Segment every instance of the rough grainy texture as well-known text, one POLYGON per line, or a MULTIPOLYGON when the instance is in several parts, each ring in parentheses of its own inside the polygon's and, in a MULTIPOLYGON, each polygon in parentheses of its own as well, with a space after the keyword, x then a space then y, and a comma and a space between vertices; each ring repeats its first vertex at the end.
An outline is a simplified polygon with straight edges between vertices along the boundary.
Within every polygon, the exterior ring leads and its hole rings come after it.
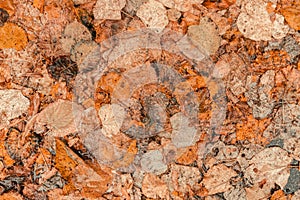
POLYGON ((66 53, 70 53, 71 49, 73 46, 81 41, 88 41, 92 39, 91 33, 89 31, 84 25, 75 21, 66 26, 64 31, 62 39, 60 41, 63 49, 66 53))
POLYGON ((198 26, 194 25, 195 26, 189 26, 188 31, 188 35, 191 40, 198 48, 204 52, 209 55, 214 54, 218 49, 220 45, 221 39, 218 32, 216 25, 212 22, 210 22, 208 18, 203 18, 198 26))
POLYGON ((142 20, 144 24, 151 28, 159 29, 160 32, 166 25, 167 27, 168 21, 167 12, 165 7, 162 4, 155 0, 148 0, 150 1, 140 6, 138 10, 136 15, 142 20))
POLYGON ((279 39, 283 38, 287 34, 288 30, 288 26, 284 24, 284 17, 271 10, 275 10, 276 6, 276 1, 256 0, 246 0, 241 2, 242 6, 241 11, 242 11, 238 17, 237 21, 237 25, 239 29, 244 35, 246 37, 256 41, 265 40, 271 40, 272 38, 279 39))
POLYGON ((93 12, 95 19, 103 19, 120 20, 121 18, 121 9, 125 7, 126 3, 126 1, 124 0, 112 0, 114 1, 108 0, 97 0, 97 1, 94 7, 93 12))
POLYGON ((0 0, 0 200, 56 200, 60 199, 89 200, 247 200, 265 199, 300 200, 300 195, 300 66, 299 1, 291 0, 66 0, 59 1, 52 0, 0 0))

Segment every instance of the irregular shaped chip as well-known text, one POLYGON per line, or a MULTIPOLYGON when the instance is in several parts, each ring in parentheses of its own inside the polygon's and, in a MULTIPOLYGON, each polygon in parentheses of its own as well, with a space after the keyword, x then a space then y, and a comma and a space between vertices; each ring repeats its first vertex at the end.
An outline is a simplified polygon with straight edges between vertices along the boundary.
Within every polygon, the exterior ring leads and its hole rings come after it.
POLYGON ((71 60, 77 63, 78 67, 80 67, 80 65, 84 60, 89 53, 90 53, 98 47, 97 43, 93 41, 82 41, 77 43, 76 43, 72 49, 71 50, 71 57, 70 55, 71 60))
POLYGON ((22 95, 21 91, 12 89, 10 90, 0 90, 0 128, 4 128, 2 127, 8 125, 8 120, 14 119, 14 118, 18 117, 24 113, 26 113, 29 107, 30 103, 29 99, 28 99, 22 95))
POLYGON ((162 31, 167 25, 169 22, 166 9, 160 2, 154 0, 150 0, 150 1, 142 5, 141 5, 136 14, 143 22, 145 24, 149 27, 152 28, 158 29, 158 31, 162 31))
MULTIPOLYGON (((284 19, 282 15, 276 14, 275 13, 273 22, 270 15, 267 10, 267 6, 269 2, 265 0, 255 0, 247 1, 243 0, 242 3, 242 11, 238 17, 237 24, 238 28, 243 35, 248 38, 256 41, 260 41, 262 40, 266 41, 271 40, 273 36, 275 39, 279 39, 284 38, 288 31, 288 26, 284 24, 284 19)), ((272 7, 276 8, 276 3, 273 2, 272 7)))
POLYGON ((197 133, 197 129, 195 127, 189 126, 190 123, 188 118, 181 113, 178 113, 173 116, 170 119, 173 131, 172 132, 172 143, 178 148, 187 147, 193 145, 196 140, 197 133))
POLYGON ((218 49, 221 43, 221 38, 217 29, 216 25, 212 22, 209 21, 209 18, 205 17, 203 18, 202 18, 200 23, 198 26, 196 25, 189 26, 187 35, 188 35, 193 44, 199 48, 199 50, 203 51, 207 54, 210 55, 215 53, 218 49))
POLYGON ((289 138, 284 141, 284 145, 283 149, 284 149, 288 152, 292 154, 292 157, 293 155, 295 159, 300 160, 300 139, 299 141, 300 136, 298 134, 298 138, 294 137, 289 138))
POLYGON ((163 161, 163 156, 161 152, 157 150, 153 150, 146 153, 142 156, 141 163, 142 168, 144 171, 153 173, 158 175, 163 173, 167 170, 167 166, 163 161))
POLYGON ((20 27, 17 25, 13 23, 6 23, 1 27, 0 28, 0 49, 7 48, 13 48, 19 51, 25 48, 28 42, 27 35, 25 31, 20 27))
POLYGON ((247 200, 246 198, 246 194, 245 190, 241 184, 238 185, 234 188, 225 192, 224 193, 224 198, 227 200, 237 200, 235 199, 243 200, 247 200))
POLYGON ((171 165, 170 173, 162 176, 162 180, 167 183, 171 194, 178 193, 187 193, 191 191, 191 190, 196 191, 200 189, 200 184, 199 184, 202 179, 202 175, 197 167, 192 167, 174 164, 171 165))
POLYGON ((66 26, 64 31, 63 36, 61 40, 61 44, 63 49, 66 53, 70 53, 72 47, 77 43, 81 41, 87 41, 92 39, 91 33, 89 31, 84 25, 76 21, 74 21, 66 26))
POLYGON ((119 20, 121 19, 121 12, 122 8, 124 8, 126 4, 126 0, 98 0, 95 5, 93 11, 94 16, 96 20, 102 19, 119 20))
POLYGON ((167 185, 157 176, 153 174, 146 174, 143 180, 142 187, 143 194, 144 194, 149 198, 157 198, 158 195, 162 199, 166 197, 168 190, 167 185))

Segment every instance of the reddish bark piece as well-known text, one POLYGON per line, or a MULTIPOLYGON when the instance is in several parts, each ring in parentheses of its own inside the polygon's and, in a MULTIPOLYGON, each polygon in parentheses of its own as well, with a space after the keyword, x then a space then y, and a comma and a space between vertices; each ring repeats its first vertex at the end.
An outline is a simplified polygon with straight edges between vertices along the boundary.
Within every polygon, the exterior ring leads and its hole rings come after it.
POLYGON ((44 8, 45 0, 33 0, 33 6, 38 9, 41 11, 39 12, 43 12, 44 8))
POLYGON ((0 157, 4 160, 2 161, 5 166, 9 167, 13 166, 13 165, 15 162, 10 156, 7 151, 4 144, 4 141, 0 141, 0 157))

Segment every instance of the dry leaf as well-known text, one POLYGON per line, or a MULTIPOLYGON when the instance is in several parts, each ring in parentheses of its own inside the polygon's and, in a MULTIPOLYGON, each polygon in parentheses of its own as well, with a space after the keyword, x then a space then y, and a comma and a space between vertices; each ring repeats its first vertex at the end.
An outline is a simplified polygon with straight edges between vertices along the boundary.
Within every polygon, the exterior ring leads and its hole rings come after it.
POLYGON ((124 119, 126 115, 124 108, 117 104, 107 104, 105 105, 104 105, 100 108, 98 113, 101 120, 103 126, 102 131, 102 132, 105 136, 110 138, 119 133, 119 131, 123 123, 124 119))
POLYGON ((0 49, 7 48, 13 48, 19 51, 25 48, 28 42, 27 35, 25 31, 20 27, 17 25, 13 23, 5 23, 4 26, 0 27, 0 49))
POLYGON ((213 195, 211 194, 221 193, 227 191, 232 188, 232 185, 230 183, 231 178, 232 178, 238 175, 237 174, 233 169, 229 168, 222 164, 214 166, 211 168, 210 168, 204 176, 203 180, 201 183, 208 191, 207 195, 213 195), (220 177, 220 172, 223 175, 221 176, 220 177))
POLYGON ((72 102, 64 100, 58 100, 58 101, 47 106, 43 111, 38 114, 37 118, 37 122, 35 126, 36 130, 37 129, 42 125, 47 125, 50 130, 52 135, 58 137, 64 137, 64 136, 77 131, 75 120, 76 112, 78 116, 79 115, 81 108, 81 107, 72 102))
MULTIPOLYGON (((98 46, 96 42, 92 41, 83 41, 76 43, 71 50, 71 57, 70 55, 71 60, 72 60, 77 63, 78 68, 79 67, 82 65, 80 65, 85 59, 88 54, 95 50, 98 46)), ((80 69, 79 70, 80 72, 80 69)))
POLYGON ((200 184, 199 184, 202 179, 202 175, 197 167, 192 167, 180 165, 172 164, 170 168, 171 172, 168 174, 162 176, 162 180, 167 183, 169 189, 172 196, 177 193, 181 193, 185 194, 190 192, 191 190, 196 191, 200 189, 200 184))
POLYGON ((249 106, 253 108, 253 114, 254 118, 259 119, 263 119, 267 117, 272 113, 274 106, 274 100, 273 100, 271 95, 271 91, 274 86, 275 71, 273 70, 268 70, 261 76, 258 83, 257 77, 253 76, 248 76, 246 81, 246 87, 247 91, 245 93, 245 97, 247 98, 247 102, 249 106))
POLYGON ((10 90, 0 90, 0 129, 9 124, 8 120, 10 120, 20 116, 21 115, 27 112, 30 104, 29 99, 28 99, 22 95, 21 91, 12 89, 10 90))
POLYGON ((267 148, 255 155, 250 161, 250 166, 246 169, 245 174, 245 178, 254 186, 250 188, 246 188, 247 196, 248 199, 254 198, 263 198, 268 195, 272 187, 276 184, 283 188, 286 184, 288 180, 289 174, 289 170, 288 165, 292 162, 292 157, 290 157, 286 151, 278 147, 270 147, 272 148, 267 148))
POLYGON ((68 185, 65 185, 65 189, 70 193, 74 193, 77 189, 81 196, 90 199, 96 199, 102 196, 107 189, 108 188, 108 184, 111 180, 111 172, 107 172, 100 169, 96 172, 90 167, 79 157, 69 148, 62 142, 57 139, 56 142, 56 147, 55 166, 65 179, 68 180, 68 185))
MULTIPOLYGON (((281 106, 276 113, 276 114, 270 125, 264 130, 263 135, 265 137, 272 139, 276 137, 287 139, 292 138, 294 137, 299 138, 300 125, 300 121, 298 117, 300 114, 300 107, 299 105, 286 103, 281 106)), ((297 154, 298 149, 294 149, 296 154, 297 154)), ((292 149, 288 149, 289 152, 292 149)))

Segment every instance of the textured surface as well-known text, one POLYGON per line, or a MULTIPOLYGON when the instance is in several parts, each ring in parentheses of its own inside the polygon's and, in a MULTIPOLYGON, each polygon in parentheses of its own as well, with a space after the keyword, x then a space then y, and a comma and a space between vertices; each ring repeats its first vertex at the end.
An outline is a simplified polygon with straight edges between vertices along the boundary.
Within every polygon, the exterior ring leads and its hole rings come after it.
POLYGON ((300 61, 299 2, 294 0, 92 0, 31 0, 0 0, 0 199, 35 200, 81 199, 94 200, 247 200, 266 199, 299 200, 300 156, 300 61))

